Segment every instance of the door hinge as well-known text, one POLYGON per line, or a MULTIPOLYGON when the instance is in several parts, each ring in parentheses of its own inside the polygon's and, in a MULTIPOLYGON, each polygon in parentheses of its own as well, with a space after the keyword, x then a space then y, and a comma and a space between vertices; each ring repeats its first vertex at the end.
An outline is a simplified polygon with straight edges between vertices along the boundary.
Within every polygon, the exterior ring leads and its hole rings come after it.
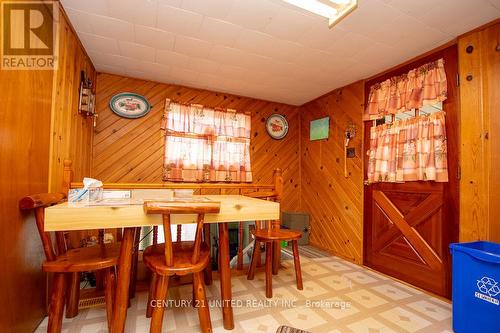
POLYGON ((459 166, 457 166, 457 180, 461 180, 461 167, 459 166))
POLYGON ((458 87, 460 83, 460 77, 458 73, 456 76, 456 86, 458 87))

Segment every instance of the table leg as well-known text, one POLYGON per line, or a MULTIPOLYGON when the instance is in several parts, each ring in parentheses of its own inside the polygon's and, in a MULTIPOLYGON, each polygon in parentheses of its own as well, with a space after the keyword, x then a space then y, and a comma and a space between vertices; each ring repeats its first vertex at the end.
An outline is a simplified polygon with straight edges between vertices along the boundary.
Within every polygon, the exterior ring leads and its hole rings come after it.
POLYGON ((124 331, 128 305, 129 297, 130 271, 131 271, 133 246, 134 240, 135 228, 125 228, 124 231, 120 251, 120 256, 118 264, 118 273, 114 307, 113 312, 113 321, 111 331, 113 333, 123 333, 124 331))
POLYGON ((219 268, 221 287, 221 297, 223 304, 222 310, 223 312, 223 325, 226 330, 231 330, 234 328, 234 324, 232 304, 231 277, 230 269, 229 250, 229 232, 227 223, 218 223, 219 235, 219 268))

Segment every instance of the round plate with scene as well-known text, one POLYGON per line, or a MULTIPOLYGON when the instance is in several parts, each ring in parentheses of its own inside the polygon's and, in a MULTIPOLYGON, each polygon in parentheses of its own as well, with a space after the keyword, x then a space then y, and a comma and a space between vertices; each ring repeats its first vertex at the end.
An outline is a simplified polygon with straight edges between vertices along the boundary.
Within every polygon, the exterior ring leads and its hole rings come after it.
POLYGON ((287 135, 288 131, 288 122, 285 117, 279 114, 273 114, 267 119, 266 124, 266 129, 269 135, 274 139, 278 140, 282 139, 287 135))
POLYGON ((145 97, 138 94, 125 92, 114 95, 110 100, 109 105, 112 111, 118 115, 125 118, 139 118, 144 116, 150 111, 151 107, 149 103, 145 97))

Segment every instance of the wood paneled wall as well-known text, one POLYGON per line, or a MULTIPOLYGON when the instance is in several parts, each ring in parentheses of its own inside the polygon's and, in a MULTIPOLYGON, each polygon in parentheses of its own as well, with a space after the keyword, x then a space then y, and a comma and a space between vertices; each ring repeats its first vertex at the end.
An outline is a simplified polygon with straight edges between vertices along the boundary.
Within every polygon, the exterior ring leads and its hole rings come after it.
POLYGON ((498 175, 500 168, 500 56, 500 22, 495 23, 483 29, 469 33, 461 37, 458 42, 459 52, 460 89, 461 107, 461 152, 460 157, 462 174, 460 186, 460 241, 490 240, 500 243, 500 206, 497 201, 500 194, 500 179, 498 175))
POLYGON ((52 89, 52 72, 24 70, 18 71, 0 70, 0 145, 0 281, 0 324, 4 332, 32 332, 43 318, 45 311, 45 280, 41 268, 43 253, 33 216, 22 214, 18 208, 18 200, 27 194, 47 192, 48 181, 50 117, 52 89))
POLYGON ((169 98, 176 102, 201 104, 211 107, 229 108, 252 113, 251 158, 255 183, 272 183, 272 176, 274 168, 282 168, 285 183, 282 210, 297 210, 300 206, 299 125, 298 107, 243 97, 174 85, 158 83, 108 74, 99 73, 97 80, 97 111, 99 116, 94 135, 92 176, 107 182, 162 182, 163 152, 164 146, 160 126, 166 99, 169 98), (119 117, 111 111, 108 105, 110 98, 120 92, 134 92, 144 95, 152 105, 152 110, 145 117, 137 119, 127 119, 119 117), (273 140, 266 134, 265 121, 271 113, 278 113, 285 116, 289 122, 289 132, 284 140, 273 140))
POLYGON ((96 73, 93 65, 76 35, 68 22, 64 13, 62 12, 63 17, 60 21, 59 30, 59 66, 55 72, 53 86, 54 92, 53 96, 52 109, 50 164, 49 187, 50 191, 60 191, 62 183, 63 161, 68 158, 73 161, 74 176, 78 179, 90 174, 92 151, 92 139, 93 119, 89 117, 84 117, 78 113, 79 93, 81 70, 96 84, 96 73))
POLYGON ((362 120, 364 97, 364 85, 361 81, 333 91, 301 107, 301 142, 302 152, 301 156, 302 180, 302 209, 310 214, 311 224, 310 244, 357 263, 362 263, 363 207, 363 155, 362 144, 363 140, 362 125, 362 120), (310 121, 320 118, 330 116, 330 129, 329 140, 309 141, 310 121), (357 129, 357 133, 354 139, 350 142, 349 147, 355 148, 356 157, 347 159, 348 178, 344 174, 344 131, 349 124, 354 124, 357 129))
POLYGON ((28 70, 12 71, 0 70, 0 162, 0 244, 0 260, 2 267, 0 277, 0 330, 7 332, 33 332, 46 313, 46 278, 40 267, 44 258, 42 247, 32 214, 22 214, 18 208, 18 200, 27 195, 60 190, 61 182, 62 160, 69 157, 78 162, 76 168, 77 174, 88 173, 90 167, 92 130, 90 123, 77 114, 78 90, 80 79, 80 69, 84 68, 93 74, 94 70, 76 36, 69 26, 65 13, 61 11, 59 30, 59 66, 57 71, 38 71, 28 70), (49 185, 49 173, 52 180, 49 185))

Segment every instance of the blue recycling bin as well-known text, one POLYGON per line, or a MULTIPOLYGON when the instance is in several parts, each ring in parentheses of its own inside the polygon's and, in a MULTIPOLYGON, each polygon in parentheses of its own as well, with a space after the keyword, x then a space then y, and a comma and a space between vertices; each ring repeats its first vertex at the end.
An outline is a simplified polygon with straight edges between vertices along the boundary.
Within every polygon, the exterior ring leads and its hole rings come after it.
POLYGON ((453 319, 453 330, 457 333, 469 333, 476 332, 487 333, 500 332, 500 244, 483 241, 474 242, 449 244, 452 257, 452 297, 453 319))

